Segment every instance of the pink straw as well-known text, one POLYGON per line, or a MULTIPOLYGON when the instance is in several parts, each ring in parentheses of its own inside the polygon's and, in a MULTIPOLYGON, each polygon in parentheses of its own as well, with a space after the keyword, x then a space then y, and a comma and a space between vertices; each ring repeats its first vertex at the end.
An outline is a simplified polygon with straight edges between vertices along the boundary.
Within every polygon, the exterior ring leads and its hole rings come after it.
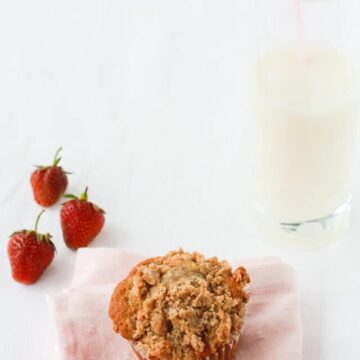
POLYGON ((294 0, 295 13, 296 19, 296 26, 297 38, 299 50, 299 54, 302 60, 306 61, 305 48, 305 42, 304 23, 303 14, 301 5, 300 0, 294 0))

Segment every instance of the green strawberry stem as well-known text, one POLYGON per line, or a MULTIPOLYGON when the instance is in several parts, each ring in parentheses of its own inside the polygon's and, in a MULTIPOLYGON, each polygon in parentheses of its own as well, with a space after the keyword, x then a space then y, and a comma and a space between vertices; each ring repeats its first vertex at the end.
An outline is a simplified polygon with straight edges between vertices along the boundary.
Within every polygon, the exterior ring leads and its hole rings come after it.
MULTIPOLYGON (((52 165, 45 166, 43 165, 33 165, 37 168, 43 170, 45 170, 52 167, 57 167, 62 158, 58 156, 62 150, 62 147, 59 148, 58 148, 55 154, 54 159, 52 165)), ((67 174, 73 174, 70 172, 64 172, 67 174)))
POLYGON ((88 199, 88 187, 86 187, 84 192, 80 195, 80 200, 83 201, 87 201, 88 199))
POLYGON ((65 194, 64 197, 70 199, 78 200, 83 201, 88 201, 88 187, 86 187, 84 192, 82 193, 81 193, 80 197, 78 197, 72 194, 65 194))
POLYGON ((42 234, 38 232, 38 227, 39 221, 42 215, 45 211, 46 210, 42 210, 37 217, 35 224, 35 235, 38 242, 45 241, 52 247, 55 252, 56 252, 56 248, 54 243, 52 242, 51 238, 52 238, 51 234, 47 233, 46 234, 42 234))
MULTIPOLYGON (((42 215, 45 211, 46 210, 42 210, 39 214, 36 219, 35 225, 35 229, 34 230, 37 241, 40 242, 44 240, 52 242, 49 240, 51 239, 51 235, 49 234, 44 235, 38 232, 38 227, 39 221, 42 215)), ((55 248, 55 247, 52 243, 53 248, 55 248)))
POLYGON ((58 149, 55 154, 53 162, 53 166, 56 167, 59 163, 61 161, 61 157, 58 157, 60 152, 62 151, 62 147, 58 148, 58 149))
POLYGON ((35 226, 35 232, 38 233, 38 227, 39 221, 42 215, 45 211, 46 210, 42 210, 39 214, 36 219, 35 226))
MULTIPOLYGON (((86 187, 84 192, 78 197, 72 194, 68 194, 64 195, 65 198, 82 201, 87 202, 88 202, 88 187, 86 187)), ((90 203, 94 208, 104 214, 105 214, 105 211, 93 203, 90 203)), ((67 204, 66 203, 66 202, 62 204, 63 205, 67 204)))
POLYGON ((26 229, 18 231, 13 232, 10 236, 12 237, 18 234, 25 234, 26 236, 35 235, 38 242, 45 241, 52 247, 55 252, 56 252, 56 248, 54 244, 51 239, 52 238, 51 234, 47 233, 46 234, 42 234, 38 232, 38 227, 39 221, 42 215, 45 211, 46 210, 42 210, 39 214, 36 219, 34 230, 26 230, 26 229))

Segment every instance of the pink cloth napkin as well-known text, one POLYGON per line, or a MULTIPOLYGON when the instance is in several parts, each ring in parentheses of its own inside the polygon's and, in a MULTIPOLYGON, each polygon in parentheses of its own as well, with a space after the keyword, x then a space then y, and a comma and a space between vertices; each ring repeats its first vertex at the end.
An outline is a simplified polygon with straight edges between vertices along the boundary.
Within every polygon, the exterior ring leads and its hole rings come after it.
MULTIPOLYGON (((115 249, 82 249, 78 251, 73 281, 70 289, 49 298, 49 306, 55 326, 57 343, 56 360, 137 360, 128 343, 112 331, 112 323, 107 314, 110 297, 117 282, 126 277, 129 271, 143 257, 115 249)), ((302 358, 302 333, 299 310, 299 306, 293 268, 289 265, 276 258, 263 258, 256 260, 245 260, 241 262, 248 269, 251 279, 251 284, 248 289, 251 295, 247 310, 245 324, 240 345, 236 355, 236 360, 297 360, 302 358)))

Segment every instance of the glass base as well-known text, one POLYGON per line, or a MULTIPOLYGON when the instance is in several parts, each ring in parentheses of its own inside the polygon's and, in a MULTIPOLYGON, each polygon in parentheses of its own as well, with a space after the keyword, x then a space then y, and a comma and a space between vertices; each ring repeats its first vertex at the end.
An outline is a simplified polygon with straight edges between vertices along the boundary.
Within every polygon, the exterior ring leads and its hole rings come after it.
POLYGON ((277 219, 258 202, 254 202, 255 221, 258 227, 271 242, 286 248, 301 249, 306 249, 319 247, 333 243, 341 239, 350 224, 351 201, 350 198, 347 202, 338 208, 332 213, 325 217, 317 219, 313 219, 301 222, 282 222, 277 219))

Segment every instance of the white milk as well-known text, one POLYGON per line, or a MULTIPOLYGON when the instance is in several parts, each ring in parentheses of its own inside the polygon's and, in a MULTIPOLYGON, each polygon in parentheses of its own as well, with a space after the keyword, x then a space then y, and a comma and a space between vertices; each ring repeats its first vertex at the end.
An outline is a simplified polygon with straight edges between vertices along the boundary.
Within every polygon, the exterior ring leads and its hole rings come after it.
POLYGON ((355 72, 351 73, 344 58, 338 52, 315 48, 306 49, 305 58, 294 49, 289 48, 275 51, 260 59, 258 66, 258 81, 255 136, 255 159, 254 163, 256 195, 260 204, 282 222, 300 222, 318 219, 328 216, 349 200, 350 193, 350 180, 356 128, 356 103, 354 99, 355 72))

